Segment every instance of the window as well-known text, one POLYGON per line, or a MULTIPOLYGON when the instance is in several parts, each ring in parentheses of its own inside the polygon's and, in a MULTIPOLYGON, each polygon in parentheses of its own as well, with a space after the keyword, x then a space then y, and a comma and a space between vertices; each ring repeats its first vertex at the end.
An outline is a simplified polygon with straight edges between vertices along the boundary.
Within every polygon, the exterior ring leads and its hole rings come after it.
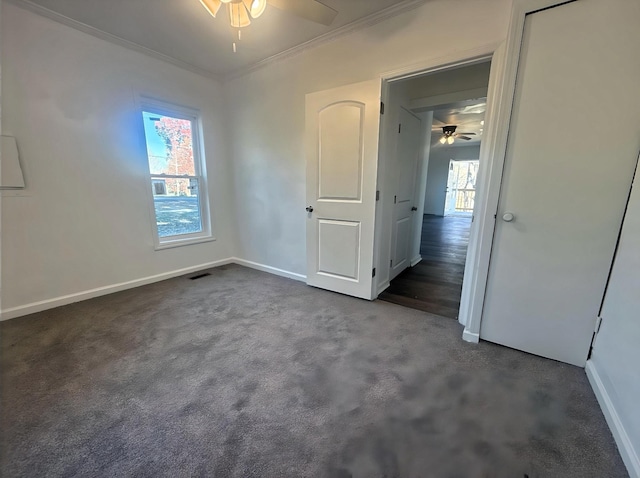
POLYGON ((200 153, 199 115, 196 111, 160 103, 154 101, 142 104, 142 113, 150 178, 151 194, 155 219, 156 248, 162 248, 198 242, 212 239, 208 216, 207 188, 203 162, 200 153))
POLYGON ((479 165, 479 160, 457 160, 451 159, 449 165, 449 171, 447 185, 445 215, 472 215, 475 205, 476 182, 479 165))

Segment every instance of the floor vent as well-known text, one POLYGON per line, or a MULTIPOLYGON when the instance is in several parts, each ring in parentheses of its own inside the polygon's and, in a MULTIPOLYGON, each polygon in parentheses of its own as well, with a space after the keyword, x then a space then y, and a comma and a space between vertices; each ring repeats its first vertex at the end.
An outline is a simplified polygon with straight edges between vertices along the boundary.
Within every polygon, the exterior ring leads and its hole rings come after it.
POLYGON ((193 280, 199 279, 208 276, 212 275, 210 273, 206 272, 207 273, 202 273, 191 277, 188 279, 193 280))

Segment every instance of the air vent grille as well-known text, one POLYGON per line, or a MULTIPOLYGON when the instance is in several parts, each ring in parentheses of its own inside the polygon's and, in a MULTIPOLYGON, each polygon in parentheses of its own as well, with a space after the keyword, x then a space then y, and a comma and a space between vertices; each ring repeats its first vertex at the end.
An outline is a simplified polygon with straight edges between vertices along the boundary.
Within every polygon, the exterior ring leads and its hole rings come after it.
POLYGON ((199 279, 208 276, 212 275, 211 274, 207 272, 205 273, 197 274, 197 275, 189 277, 190 280, 194 280, 199 279))

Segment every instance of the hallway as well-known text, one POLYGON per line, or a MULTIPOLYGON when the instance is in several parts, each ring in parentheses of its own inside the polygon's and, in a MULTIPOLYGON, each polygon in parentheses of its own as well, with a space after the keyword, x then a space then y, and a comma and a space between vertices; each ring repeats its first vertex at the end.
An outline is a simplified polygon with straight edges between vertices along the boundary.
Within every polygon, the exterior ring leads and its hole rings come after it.
POLYGON ((422 261, 411 268, 406 269, 391 281, 391 285, 380 295, 378 299, 446 317, 456 319, 458 315, 463 276, 471 223, 471 218, 463 216, 446 216, 424 215, 420 250, 422 261))

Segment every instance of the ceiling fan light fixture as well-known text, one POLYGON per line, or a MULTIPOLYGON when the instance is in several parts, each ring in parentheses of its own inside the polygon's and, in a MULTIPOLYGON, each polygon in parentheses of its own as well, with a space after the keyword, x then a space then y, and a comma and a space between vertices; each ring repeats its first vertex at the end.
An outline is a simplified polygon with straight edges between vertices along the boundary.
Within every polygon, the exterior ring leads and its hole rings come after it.
POLYGON ((235 28, 240 28, 245 27, 251 24, 250 18, 244 3, 240 2, 241 3, 229 3, 228 7, 230 22, 231 26, 235 28))
POLYGON ((451 136, 448 136, 446 140, 449 145, 453 144, 454 142, 454 138, 451 134, 451 136))
POLYGON ((447 142, 447 138, 446 136, 442 136, 439 141, 441 144, 445 144, 447 142))
POLYGON ((215 18, 219 10, 222 5, 221 0, 200 0, 200 2, 209 13, 215 18))
MULTIPOLYGON (((230 26, 238 31, 237 40, 241 40, 241 29, 251 24, 251 19, 255 19, 261 16, 265 11, 268 4, 284 10, 288 10, 298 16, 327 26, 331 24, 338 12, 322 3, 318 0, 200 0, 200 2, 207 11, 215 18, 223 4, 226 5, 230 26)), ((238 50, 234 41, 233 48, 234 53, 238 50)))
POLYGON ((266 8, 267 4, 267 0, 243 0, 248 11, 251 17, 255 19, 261 16, 264 12, 266 8))

